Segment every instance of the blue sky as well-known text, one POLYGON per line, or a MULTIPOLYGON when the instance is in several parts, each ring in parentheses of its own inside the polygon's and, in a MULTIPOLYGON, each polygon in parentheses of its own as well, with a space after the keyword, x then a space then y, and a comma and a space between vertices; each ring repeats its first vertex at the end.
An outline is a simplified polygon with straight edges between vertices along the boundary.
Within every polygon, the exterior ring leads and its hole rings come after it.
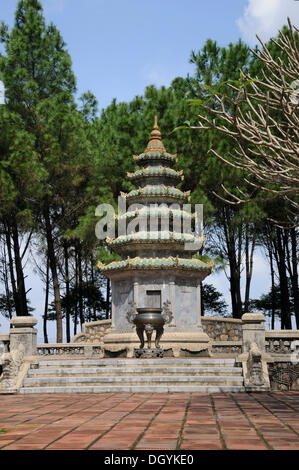
MULTIPOLYGON (((241 15, 245 2, 238 0, 231 0, 231 9, 227 8, 226 2, 219 0, 212 2, 189 0, 185 2, 174 0, 87 0, 42 0, 47 21, 53 21, 62 33, 73 61, 73 67, 77 80, 79 94, 89 89, 96 95, 100 108, 107 106, 115 96, 119 102, 131 100, 136 94, 142 94, 146 86, 153 83, 158 86, 167 85, 177 76, 184 76, 192 71, 192 67, 188 62, 191 50, 201 48, 208 37, 212 37, 224 45, 231 41, 237 40, 240 35, 235 21, 241 15)), ((0 18, 12 25, 17 0, 0 0, 1 4, 0 18)))
MULTIPOLYGON (((154 84, 159 87, 169 85, 173 78, 193 73, 193 68, 189 61, 190 52, 201 48, 208 38, 216 40, 222 47, 241 38, 252 47, 256 43, 255 34, 259 34, 264 41, 277 34, 277 30, 287 21, 289 15, 295 25, 299 26, 299 2, 291 0, 131 0, 42 0, 46 21, 55 23, 64 38, 73 62, 73 69, 77 78, 78 96, 89 89, 96 96, 100 108, 107 107, 115 97, 118 101, 128 101, 141 94, 147 85, 154 84)), ((261 252, 256 252, 252 285, 252 297, 257 297, 268 290, 270 282, 266 260, 261 252)), ((36 307, 34 314, 39 320, 38 328, 41 333, 41 313, 43 309, 43 295, 41 283, 33 273, 31 265, 30 281, 26 281, 32 288, 29 295, 32 305, 36 307)), ((0 20, 12 26, 18 0, 0 0, 0 20)), ((210 276, 207 281, 212 283, 225 295, 226 301, 230 301, 228 282, 223 274, 210 276)), ((0 318, 0 332, 7 332, 8 322, 0 318)), ((54 324, 49 339, 55 341, 54 324)), ((42 336, 37 339, 42 343, 42 336)))
MULTIPOLYGON (((272 34, 276 34, 277 28, 286 22, 287 15, 299 19, 299 3, 291 0, 112 0, 41 0, 47 22, 53 21, 61 32, 73 61, 73 68, 77 78, 78 95, 90 89, 97 97, 100 108, 106 107, 114 97, 119 101, 128 101, 138 94, 142 94, 146 86, 153 83, 158 86, 169 85, 173 78, 193 72, 193 67, 189 62, 190 51, 201 49, 207 39, 211 38, 224 46, 241 38, 254 45, 254 29, 266 40, 272 34)), ((0 0, 0 19, 12 26, 17 0, 0 0)))

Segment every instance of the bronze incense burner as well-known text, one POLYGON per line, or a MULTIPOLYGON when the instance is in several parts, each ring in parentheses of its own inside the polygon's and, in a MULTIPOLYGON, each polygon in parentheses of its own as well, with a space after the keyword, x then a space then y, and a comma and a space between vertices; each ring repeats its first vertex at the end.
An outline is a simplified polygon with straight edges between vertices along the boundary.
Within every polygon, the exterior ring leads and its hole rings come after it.
POLYGON ((161 337, 164 331, 164 325, 171 322, 172 318, 172 314, 169 309, 169 301, 164 303, 163 309, 150 307, 140 308, 136 308, 135 304, 131 304, 133 309, 127 314, 128 321, 136 326, 136 332, 140 340, 140 346, 135 352, 136 357, 163 357, 163 350, 159 343, 161 337), (154 348, 152 346, 152 336, 155 329, 156 333, 154 348), (144 334, 146 335, 147 342, 147 346, 145 349, 145 339, 144 334))

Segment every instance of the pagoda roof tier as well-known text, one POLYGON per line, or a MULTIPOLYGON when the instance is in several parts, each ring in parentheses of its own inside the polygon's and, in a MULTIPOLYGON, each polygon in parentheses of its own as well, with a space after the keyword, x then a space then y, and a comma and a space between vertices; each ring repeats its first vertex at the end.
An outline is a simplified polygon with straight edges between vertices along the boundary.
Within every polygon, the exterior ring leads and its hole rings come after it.
POLYGON ((205 241, 205 236, 199 237, 194 236, 193 234, 167 231, 141 231, 126 235, 122 235, 114 239, 106 238, 107 245, 115 252, 120 253, 130 251, 136 251, 137 249, 158 250, 185 251, 185 244, 189 244, 188 251, 191 252, 197 252, 201 248, 205 241), (193 245, 193 249, 191 249, 191 244, 193 245))
POLYGON ((184 171, 177 171, 173 169, 168 167, 158 166, 147 166, 149 167, 145 167, 138 170, 133 173, 127 173, 128 178, 132 181, 139 180, 141 180, 147 177, 164 177, 182 181, 184 179, 183 172, 184 171))
POLYGON ((177 155, 175 154, 171 154, 165 151, 159 149, 159 150, 147 150, 142 153, 138 155, 133 155, 134 162, 141 166, 146 163, 148 162, 155 161, 168 162, 174 165, 177 161, 177 155))
POLYGON ((108 264, 104 264, 100 262, 98 264, 99 269, 103 272, 116 271, 140 269, 175 269, 197 271, 207 271, 210 273, 212 272, 214 267, 214 262, 206 263, 198 259, 194 258, 189 259, 170 256, 166 258, 144 258, 138 257, 132 258, 128 257, 126 260, 116 261, 112 262, 108 264))
POLYGON ((158 185, 147 185, 147 186, 133 190, 128 193, 121 193, 121 196, 126 198, 128 201, 131 200, 142 203, 142 201, 149 202, 157 202, 157 198, 161 198, 166 202, 173 202, 174 200, 182 202, 188 202, 190 195, 190 191, 184 192, 172 186, 158 185))
POLYGON ((173 209, 170 207, 158 207, 144 206, 139 209, 137 208, 133 210, 129 210, 129 211, 119 216, 115 216, 118 221, 126 220, 128 221, 137 217, 148 217, 153 216, 151 217, 165 218, 169 217, 170 220, 173 220, 174 218, 187 219, 195 219, 195 215, 181 209, 173 209))

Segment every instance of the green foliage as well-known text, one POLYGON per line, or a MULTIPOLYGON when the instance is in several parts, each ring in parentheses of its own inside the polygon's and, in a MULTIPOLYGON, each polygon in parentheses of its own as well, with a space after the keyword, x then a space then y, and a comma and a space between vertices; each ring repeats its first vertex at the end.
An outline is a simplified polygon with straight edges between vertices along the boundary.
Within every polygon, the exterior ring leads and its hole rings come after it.
MULTIPOLYGON (((0 314, 6 318, 7 319, 9 319, 9 312, 11 311, 11 315, 15 315, 16 311, 15 303, 13 293, 9 291, 9 295, 4 294, 0 294, 0 314)), ((29 314, 35 310, 36 309, 30 306, 30 301, 27 301, 27 306, 29 314)))
POLYGON ((8 295, 0 294, 0 314, 4 316, 7 319, 9 319, 9 312, 15 313, 15 309, 14 300, 12 292, 10 292, 9 295, 9 297, 6 296, 8 295))
MULTIPOLYGON (((269 292, 261 295, 259 299, 251 299, 249 305, 249 311, 260 311, 270 318, 274 312, 275 318, 280 318, 281 312, 281 292, 280 285, 276 284, 271 288, 269 292)), ((288 286, 289 291, 289 295, 290 307, 291 315, 294 315, 295 311, 294 310, 295 307, 294 302, 294 298, 290 282, 288 286)))
POLYGON ((219 256, 217 256, 218 250, 216 250, 212 248, 209 249, 206 249, 206 253, 204 255, 200 254, 194 255, 194 258, 202 260, 204 262, 209 263, 214 262, 214 267, 213 272, 217 273, 224 270, 228 262, 219 256))
POLYGON ((112 262, 115 261, 121 260, 121 257, 116 253, 110 252, 107 247, 103 246, 100 246, 97 251, 97 256, 98 260, 104 264, 107 264, 112 262))
POLYGON ((14 190, 20 187, 22 196, 26 201, 26 183, 31 192, 28 197, 37 224, 41 224, 43 207, 50 204, 54 224, 60 223, 62 231, 75 228, 77 217, 84 215, 93 198, 88 189, 90 175, 93 171, 92 136, 89 128, 93 127, 90 116, 96 114, 96 101, 89 91, 82 98, 82 109, 78 109, 73 97, 76 88, 74 75, 72 71, 72 63, 64 42, 57 28, 53 24, 45 25, 41 3, 35 0, 21 0, 17 7, 15 24, 11 32, 3 24, 1 36, 5 46, 5 55, 0 57, 0 72, 6 87, 7 105, 0 115, 0 123, 12 132, 5 134, 8 141, 1 143, 6 149, 5 169, 0 168, 1 172, 9 173, 10 160, 22 176, 22 182, 16 181, 16 172, 3 187, 3 204, 6 208, 9 200, 15 201, 14 190))
MULTIPOLYGON (((63 318, 67 317, 66 316, 67 309, 69 309, 74 320, 75 320, 76 310, 78 316, 78 307, 80 300, 82 301, 83 313, 83 318, 85 322, 99 320, 105 318, 106 303, 99 285, 84 281, 80 287, 72 286, 68 296, 64 295, 61 296, 61 305, 63 318)), ((56 312, 54 302, 51 302, 48 315, 48 320, 52 321, 56 320, 56 312)))
POLYGON ((223 295, 219 292, 217 290, 213 285, 204 283, 202 286, 201 294, 202 308, 204 315, 208 314, 209 315, 213 315, 228 316, 228 307, 227 303, 223 299, 223 295))
MULTIPOLYGON (((97 204, 110 203, 117 209, 117 198, 121 191, 128 191, 133 188, 127 177, 127 172, 134 170, 133 154, 144 152, 156 114, 166 150, 178 155, 177 168, 184 171, 184 179, 180 186, 182 190, 191 190, 191 204, 204 204, 204 222, 208 243, 197 258, 207 261, 214 259, 216 272, 227 267, 230 271, 230 277, 241 274, 240 260, 244 251, 245 235, 249 241, 253 241, 267 213, 283 212, 284 207, 269 203, 251 203, 246 206, 228 206, 223 199, 226 195, 223 186, 235 195, 239 189, 245 192, 248 188, 242 172, 223 164, 210 150, 228 156, 235 148, 231 138, 213 131, 209 133, 195 131, 198 112, 205 113, 207 103, 217 108, 216 94, 228 93, 233 98, 236 92, 227 85, 238 87, 251 85, 239 75, 255 69, 260 73, 256 60, 250 55, 248 47, 240 41, 223 48, 209 38, 201 50, 191 53, 190 61, 194 66, 193 76, 175 78, 169 87, 148 86, 142 96, 137 96, 128 103, 114 101, 98 115, 97 98, 89 91, 83 94, 77 104, 74 97, 76 82, 66 45, 56 27, 45 23, 41 2, 37 0, 20 0, 17 7, 14 27, 10 30, 4 23, 0 27, 0 40, 6 52, 0 56, 0 75, 5 84, 7 105, 0 107, 0 222, 16 221, 19 231, 33 230, 43 244, 46 239, 45 260, 49 250, 49 237, 45 224, 45 214, 49 215, 51 236, 54 243, 60 283, 68 283, 69 293, 62 289, 61 304, 63 317, 70 313, 74 316, 80 302, 85 319, 104 316, 107 307, 102 294, 103 284, 97 279, 89 282, 89 273, 83 275, 78 286, 78 270, 90 263, 94 268, 97 260, 107 263, 121 258, 117 255, 109 252, 102 241, 96 240, 95 227, 98 219, 95 215, 97 204), (70 272, 67 278, 64 255, 68 258, 70 272)), ((226 316, 228 308, 220 293, 210 284, 203 284, 202 294, 204 312, 226 316)), ((13 306, 13 297, 0 296, 0 312, 6 314, 8 300, 13 306)), ((231 283, 232 296, 241 287, 231 283)), ((57 318, 56 305, 49 318, 57 318)), ((232 314, 240 315, 240 309, 232 314)))
POLYGON ((38 161, 38 156, 34 147, 34 140, 31 134, 24 129, 24 125, 22 120, 17 114, 10 112, 5 106, 0 106, 0 177, 1 181, 0 190, 0 216, 7 215, 13 212, 23 211, 29 208, 29 200, 36 194, 40 194, 40 180, 47 174, 38 161))

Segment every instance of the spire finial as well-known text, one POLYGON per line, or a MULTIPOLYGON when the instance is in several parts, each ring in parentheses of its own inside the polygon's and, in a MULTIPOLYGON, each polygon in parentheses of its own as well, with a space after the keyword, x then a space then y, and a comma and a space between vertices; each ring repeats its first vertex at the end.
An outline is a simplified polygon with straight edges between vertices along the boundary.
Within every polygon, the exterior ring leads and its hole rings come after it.
POLYGON ((156 114, 154 117, 154 125, 146 151, 160 151, 164 152, 166 151, 164 146, 162 142, 161 135, 158 125, 158 118, 156 114))

